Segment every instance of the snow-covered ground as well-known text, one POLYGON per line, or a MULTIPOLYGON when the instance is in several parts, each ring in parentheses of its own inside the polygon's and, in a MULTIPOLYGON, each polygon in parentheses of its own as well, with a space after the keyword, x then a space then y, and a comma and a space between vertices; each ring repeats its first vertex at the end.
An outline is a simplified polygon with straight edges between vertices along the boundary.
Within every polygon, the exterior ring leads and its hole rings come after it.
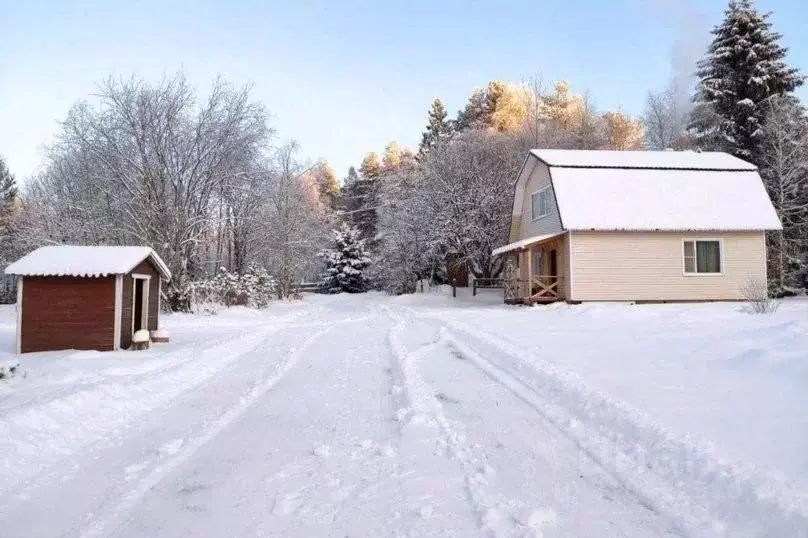
MULTIPOLYGON (((0 382, 0 536, 639 536, 808 536, 808 301, 788 301, 772 315, 750 315, 737 304, 504 307, 498 292, 455 299, 440 293, 394 298, 373 294, 358 296, 308 296, 301 303, 275 304, 261 312, 236 307, 214 316, 165 315, 172 343, 143 352, 62 352, 22 355, 17 377, 0 382)), ((13 307, 0 308, 0 362, 11 357, 15 331, 13 307)))

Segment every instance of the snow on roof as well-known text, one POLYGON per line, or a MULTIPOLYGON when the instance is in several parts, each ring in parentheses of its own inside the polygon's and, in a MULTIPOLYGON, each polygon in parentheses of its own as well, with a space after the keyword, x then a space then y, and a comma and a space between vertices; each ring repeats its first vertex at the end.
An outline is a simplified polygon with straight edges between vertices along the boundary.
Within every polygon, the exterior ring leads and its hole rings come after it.
POLYGON ((566 231, 559 232, 535 236, 523 239, 492 250, 492 256, 496 256, 513 250, 517 250, 555 237, 566 233, 566 231))
POLYGON ((78 246, 60 245, 42 247, 28 254, 7 267, 4 273, 25 276, 65 276, 96 277, 129 273, 144 260, 150 258, 164 278, 171 279, 171 274, 166 265, 151 248, 140 246, 78 246))
POLYGON ((530 153, 551 167, 602 168, 676 169, 685 170, 756 170, 755 166, 734 156, 721 152, 665 151, 626 151, 533 149, 530 153))
POLYGON ((651 230, 672 231, 686 230, 691 231, 767 230, 781 229, 781 225, 757 171, 740 171, 615 169, 552 168, 552 181, 563 227, 567 230, 620 230, 643 231, 651 230))

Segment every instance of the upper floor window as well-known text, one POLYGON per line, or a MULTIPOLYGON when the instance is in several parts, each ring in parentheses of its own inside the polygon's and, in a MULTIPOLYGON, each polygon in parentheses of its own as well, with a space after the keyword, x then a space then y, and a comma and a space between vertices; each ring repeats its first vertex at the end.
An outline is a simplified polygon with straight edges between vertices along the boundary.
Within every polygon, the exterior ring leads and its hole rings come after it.
POLYGON ((687 274, 720 274, 723 270, 722 263, 721 242, 718 240, 685 240, 683 244, 684 266, 684 272, 687 274))
POLYGON ((532 220, 536 220, 542 217, 547 216, 550 212, 550 192, 549 187, 547 187, 531 195, 532 213, 532 220))

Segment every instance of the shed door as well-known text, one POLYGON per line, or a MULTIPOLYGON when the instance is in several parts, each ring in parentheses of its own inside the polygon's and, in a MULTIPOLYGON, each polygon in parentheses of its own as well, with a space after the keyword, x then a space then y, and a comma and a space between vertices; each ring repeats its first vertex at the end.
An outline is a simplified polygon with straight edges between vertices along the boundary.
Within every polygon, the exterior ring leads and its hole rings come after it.
POLYGON ((134 284, 135 288, 134 293, 134 331, 142 330, 143 306, 143 293, 144 291, 143 286, 145 281, 142 279, 135 279, 134 284))

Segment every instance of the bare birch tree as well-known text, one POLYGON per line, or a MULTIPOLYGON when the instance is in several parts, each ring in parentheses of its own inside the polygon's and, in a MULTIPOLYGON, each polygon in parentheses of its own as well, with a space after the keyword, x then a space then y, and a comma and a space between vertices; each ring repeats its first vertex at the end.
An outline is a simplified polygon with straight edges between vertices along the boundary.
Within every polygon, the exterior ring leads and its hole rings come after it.
POLYGON ((199 245, 210 233, 215 214, 211 210, 215 197, 226 187, 240 182, 261 153, 269 133, 264 108, 249 101, 248 88, 234 88, 221 80, 216 81, 207 99, 199 105, 194 91, 181 74, 153 86, 137 79, 121 80, 110 78, 101 85, 93 103, 82 102, 74 106, 63 123, 57 144, 50 151, 45 174, 39 182, 41 188, 65 202, 55 204, 61 214, 59 220, 79 224, 78 229, 71 230, 70 240, 88 243, 139 243, 151 245, 164 257, 174 275, 171 285, 173 291, 181 290, 198 271, 199 245))
POLYGON ((314 280, 321 265, 316 255, 327 243, 331 223, 326 209, 327 205, 320 197, 318 186, 307 173, 311 167, 302 166, 295 158, 297 147, 293 142, 279 149, 273 160, 274 176, 271 180, 266 204, 262 209, 263 233, 260 237, 259 245, 254 250, 256 256, 260 257, 276 279, 278 298, 285 298, 293 294, 295 286, 303 279, 314 280))
POLYGON ((778 292, 796 291, 795 288, 805 289, 808 284, 808 120, 803 109, 793 98, 783 97, 770 100, 767 104, 767 112, 763 126, 763 134, 759 159, 764 182, 783 226, 781 231, 770 233, 768 237, 770 268, 778 292))

